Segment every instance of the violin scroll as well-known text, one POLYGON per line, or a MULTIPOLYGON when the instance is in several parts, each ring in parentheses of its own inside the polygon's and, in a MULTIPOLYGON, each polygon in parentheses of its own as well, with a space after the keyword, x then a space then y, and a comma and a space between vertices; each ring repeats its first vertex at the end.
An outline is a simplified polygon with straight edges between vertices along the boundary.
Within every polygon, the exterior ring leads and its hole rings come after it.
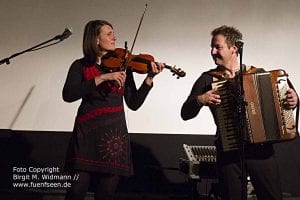
POLYGON ((165 65, 165 68, 170 70, 173 74, 173 76, 177 75, 177 79, 181 78, 179 77, 184 77, 186 74, 183 70, 179 68, 177 69, 175 64, 173 67, 168 65, 165 65))

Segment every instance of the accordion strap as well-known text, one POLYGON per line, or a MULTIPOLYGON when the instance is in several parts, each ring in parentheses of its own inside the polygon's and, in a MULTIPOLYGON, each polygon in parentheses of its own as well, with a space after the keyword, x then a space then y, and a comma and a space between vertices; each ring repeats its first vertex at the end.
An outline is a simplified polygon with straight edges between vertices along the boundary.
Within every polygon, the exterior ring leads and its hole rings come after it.
MULTIPOLYGON (((223 70, 221 70, 219 66, 217 68, 213 69, 208 72, 213 78, 214 81, 219 80, 226 80, 226 78, 224 74, 223 70)), ((263 68, 259 68, 252 66, 245 66, 246 72, 245 70, 244 74, 250 74, 254 73, 263 72, 264 70, 263 68)))

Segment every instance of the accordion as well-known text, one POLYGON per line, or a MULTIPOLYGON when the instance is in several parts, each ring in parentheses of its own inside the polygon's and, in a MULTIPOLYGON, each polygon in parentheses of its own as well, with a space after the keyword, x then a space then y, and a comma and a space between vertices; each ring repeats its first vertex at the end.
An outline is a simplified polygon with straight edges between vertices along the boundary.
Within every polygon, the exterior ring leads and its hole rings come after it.
POLYGON ((246 139, 247 143, 251 143, 282 142, 296 138, 297 134, 293 111, 292 109, 288 109, 286 103, 286 93, 289 88, 288 77, 284 70, 273 70, 273 71, 257 73, 247 73, 243 74, 243 78, 244 98, 245 104, 243 107, 245 111, 243 114, 244 121, 240 121, 240 116, 237 114, 239 110, 238 91, 238 80, 236 79, 214 81, 212 84, 212 88, 218 91, 221 97, 221 104, 215 108, 216 110, 216 122, 221 140, 223 151, 238 149, 240 144, 241 138, 240 123, 244 124, 245 133, 242 139, 246 139))

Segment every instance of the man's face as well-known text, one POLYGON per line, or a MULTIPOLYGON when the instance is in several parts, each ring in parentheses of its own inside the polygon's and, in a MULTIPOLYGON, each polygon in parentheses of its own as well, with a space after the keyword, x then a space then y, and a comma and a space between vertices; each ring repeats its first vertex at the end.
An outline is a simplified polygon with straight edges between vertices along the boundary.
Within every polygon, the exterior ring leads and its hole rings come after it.
POLYGON ((214 61, 216 65, 222 66, 227 68, 233 66, 230 66, 233 62, 237 57, 237 47, 235 46, 228 47, 225 36, 224 36, 220 34, 213 37, 211 43, 211 54, 214 61))

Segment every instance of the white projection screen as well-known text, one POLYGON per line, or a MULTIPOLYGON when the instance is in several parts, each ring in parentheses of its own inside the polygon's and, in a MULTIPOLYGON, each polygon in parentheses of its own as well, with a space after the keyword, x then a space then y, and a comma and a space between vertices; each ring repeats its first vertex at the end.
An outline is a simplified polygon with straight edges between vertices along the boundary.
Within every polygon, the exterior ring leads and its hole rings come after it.
MULTIPOLYGON (((11 59, 9 65, 5 64, 0 65, 0 88, 1 92, 0 105, 0 129, 44 131, 71 131, 79 102, 66 103, 62 100, 61 92, 70 64, 76 59, 82 56, 82 39, 84 26, 91 19, 105 19, 112 23, 117 34, 117 46, 123 48, 126 40, 130 48, 146 3, 148 7, 133 51, 134 54, 145 53, 153 55, 156 61, 162 62, 182 68, 186 73, 186 77, 177 79, 167 70, 155 78, 154 86, 142 107, 137 111, 132 111, 126 108, 127 122, 130 133, 194 134, 214 134, 215 130, 214 122, 208 109, 204 108, 196 118, 188 121, 183 121, 180 116, 180 110, 183 103, 189 94, 193 84, 202 72, 215 66, 210 56, 210 31, 221 25, 229 25, 238 28, 244 35, 244 46, 243 63, 259 67, 263 67, 268 70, 282 68, 286 70, 296 89, 300 87, 299 68, 299 54, 300 40, 298 39, 300 31, 300 1, 296 0, 181 0, 74 0, 0 0, 0 22, 1 28, 0 47, 0 60, 48 40, 63 32, 66 27, 72 28, 73 33, 69 38, 58 44, 36 51, 26 53, 11 59)), ((135 74, 137 85, 144 79, 145 75, 135 74)))

